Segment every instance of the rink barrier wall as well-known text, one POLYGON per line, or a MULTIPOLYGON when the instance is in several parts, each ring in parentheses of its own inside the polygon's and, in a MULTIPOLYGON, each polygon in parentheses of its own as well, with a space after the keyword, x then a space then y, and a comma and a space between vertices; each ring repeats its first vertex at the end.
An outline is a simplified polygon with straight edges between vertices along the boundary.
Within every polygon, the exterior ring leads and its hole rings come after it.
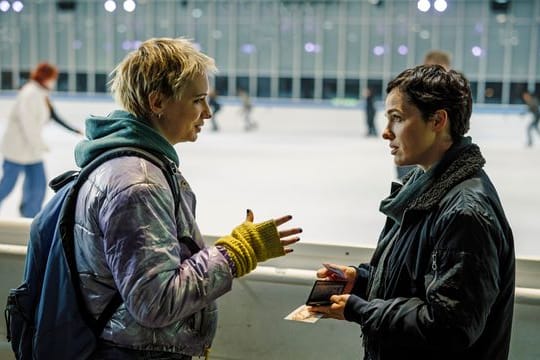
MULTIPOLYGON (((363 261, 368 261, 373 251, 373 247, 363 247, 353 248, 349 246, 311 244, 306 243, 298 243, 295 247, 294 255, 268 261, 275 266, 260 265, 247 277, 251 280, 269 282, 279 284, 292 284, 309 285, 314 281, 314 271, 318 269, 322 261, 344 264, 354 265, 363 261)), ((516 258, 516 302, 540 306, 540 259, 530 258, 516 258)), ((26 257, 26 247, 31 221, 23 218, 0 220, 0 254, 26 257)), ((212 244, 218 237, 210 236, 205 236, 205 240, 208 244, 212 244)))
MULTIPOLYGON (((286 315, 304 302, 315 279, 315 270, 321 267, 321 261, 352 265, 369 260, 373 251, 372 247, 353 247, 347 246, 297 243, 293 254, 268 261, 258 267, 250 274, 234 282, 232 291, 218 300, 220 312, 217 336, 214 342, 211 359, 248 359, 257 358, 262 360, 289 359, 293 360, 334 358, 338 350, 342 359, 357 358, 362 351, 359 328, 356 324, 331 320, 322 320, 315 324, 306 324, 283 320, 286 315)), ((540 341, 538 325, 540 321, 540 259, 520 257, 517 261, 516 302, 514 313, 513 334, 510 360, 540 359, 540 350, 537 345, 540 341)), ((26 245, 31 221, 26 218, 0 219, 0 302, 5 301, 9 289, 18 286, 22 278, 26 251, 26 245)), ((5 338, 5 323, 0 320, 0 359, 14 359, 5 338)), ((217 237, 205 236, 207 244, 213 244, 217 237)))

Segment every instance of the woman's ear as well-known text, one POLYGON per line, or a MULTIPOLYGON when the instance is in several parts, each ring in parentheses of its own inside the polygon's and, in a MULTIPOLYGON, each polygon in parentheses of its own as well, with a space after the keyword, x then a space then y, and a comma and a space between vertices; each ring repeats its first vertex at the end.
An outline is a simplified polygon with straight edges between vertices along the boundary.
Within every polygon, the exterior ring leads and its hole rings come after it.
POLYGON ((152 114, 160 114, 163 112, 164 102, 160 93, 156 91, 152 91, 149 95, 148 97, 149 107, 152 114))
POLYGON ((433 130, 436 131, 441 131, 445 129, 445 127, 449 126, 449 123, 448 114, 446 110, 440 109, 442 110, 438 110, 432 115, 433 123, 432 121, 433 130))

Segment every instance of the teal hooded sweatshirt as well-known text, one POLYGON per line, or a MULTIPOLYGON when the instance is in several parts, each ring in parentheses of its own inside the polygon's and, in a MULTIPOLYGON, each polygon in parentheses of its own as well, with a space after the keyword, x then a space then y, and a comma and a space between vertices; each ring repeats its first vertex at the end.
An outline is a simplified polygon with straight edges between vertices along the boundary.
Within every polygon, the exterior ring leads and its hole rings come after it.
POLYGON ((162 154, 179 165, 179 158, 173 146, 159 133, 144 120, 140 119, 125 111, 117 110, 104 117, 96 116, 90 116, 86 121, 86 134, 87 138, 76 145, 75 150, 75 159, 76 163, 79 167, 83 167, 105 151, 116 148, 126 146, 140 148, 155 154, 162 154))

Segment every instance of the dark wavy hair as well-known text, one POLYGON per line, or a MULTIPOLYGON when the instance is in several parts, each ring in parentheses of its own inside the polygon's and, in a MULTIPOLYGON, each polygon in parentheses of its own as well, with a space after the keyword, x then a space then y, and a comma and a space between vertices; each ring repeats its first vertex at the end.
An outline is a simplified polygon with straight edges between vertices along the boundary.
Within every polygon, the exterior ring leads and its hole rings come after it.
POLYGON ((469 82, 462 73, 452 70, 445 70, 441 65, 421 65, 406 70, 399 74, 398 76, 388 83, 386 90, 387 95, 396 88, 407 97, 409 102, 416 106, 421 113, 424 120, 427 121, 432 117, 437 110, 446 110, 450 121, 450 128, 452 139, 456 140, 464 135, 469 129, 472 110, 472 96, 469 82))

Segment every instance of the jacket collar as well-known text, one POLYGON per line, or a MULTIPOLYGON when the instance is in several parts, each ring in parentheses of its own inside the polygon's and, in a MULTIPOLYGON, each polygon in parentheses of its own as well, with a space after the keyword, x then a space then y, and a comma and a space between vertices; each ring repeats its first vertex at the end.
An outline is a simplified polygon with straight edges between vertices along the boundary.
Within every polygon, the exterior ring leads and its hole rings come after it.
MULTIPOLYGON (((461 142, 450 148, 438 164, 434 170, 434 182, 426 191, 412 201, 407 207, 408 209, 421 210, 427 210, 432 208, 438 204, 441 200, 453 187, 476 174, 485 165, 485 160, 478 146, 472 143, 464 144, 461 142)), ((403 180, 405 184, 413 175, 409 174, 403 180)))

